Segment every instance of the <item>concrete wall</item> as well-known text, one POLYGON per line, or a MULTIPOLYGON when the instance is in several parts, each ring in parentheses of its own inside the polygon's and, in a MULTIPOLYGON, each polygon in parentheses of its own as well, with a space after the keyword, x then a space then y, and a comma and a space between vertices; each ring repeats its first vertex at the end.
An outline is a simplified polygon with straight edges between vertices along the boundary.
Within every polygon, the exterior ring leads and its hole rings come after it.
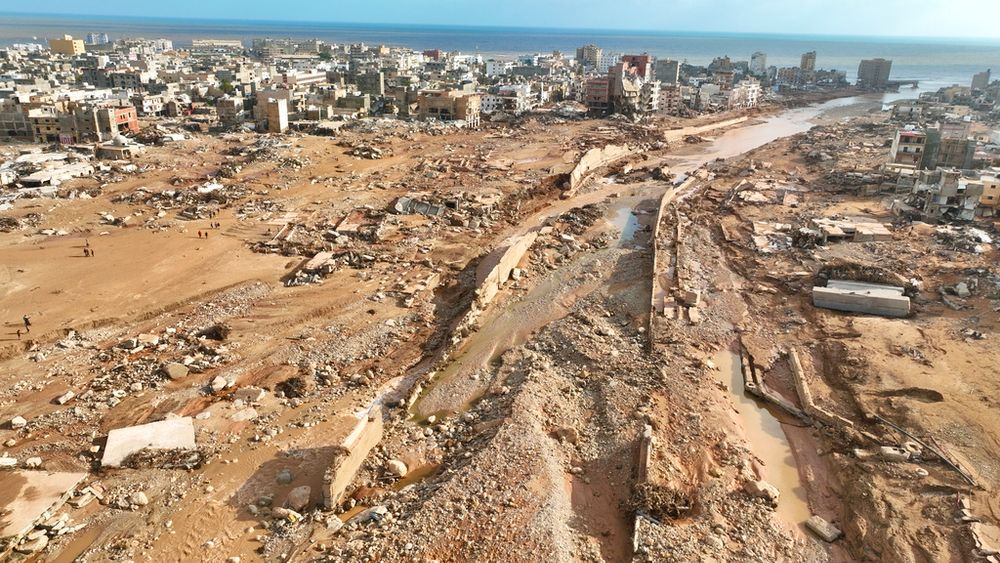
POLYGON ((570 174, 570 178, 568 195, 574 193, 583 183, 586 179, 589 173, 596 169, 600 168, 620 159, 630 155, 633 151, 628 146, 608 145, 602 148, 594 148, 587 151, 570 174))
POLYGON ((689 135, 699 135, 716 129, 723 128, 742 123, 748 120, 748 117, 744 116, 742 117, 734 118, 701 126, 689 127, 668 131, 664 134, 666 142, 675 142, 680 140, 689 135))
POLYGON ((331 465, 324 476, 324 483, 323 506, 329 510, 335 508, 342 500, 344 493, 360 469, 369 452, 380 442, 383 432, 383 416, 381 407, 376 407, 370 410, 368 415, 360 420, 353 430, 340 445, 341 450, 335 457, 331 465))
POLYGON ((892 292, 874 291, 867 292, 827 287, 815 286, 812 292, 813 306, 848 312, 856 312, 891 317, 904 317, 910 314, 910 298, 892 292))
POLYGON ((502 286, 509 278, 512 271, 520 262, 537 237, 537 232, 531 232, 521 236, 508 239, 489 255, 483 261, 477 269, 477 285, 476 296, 477 304, 481 307, 490 303, 499 291, 502 286))

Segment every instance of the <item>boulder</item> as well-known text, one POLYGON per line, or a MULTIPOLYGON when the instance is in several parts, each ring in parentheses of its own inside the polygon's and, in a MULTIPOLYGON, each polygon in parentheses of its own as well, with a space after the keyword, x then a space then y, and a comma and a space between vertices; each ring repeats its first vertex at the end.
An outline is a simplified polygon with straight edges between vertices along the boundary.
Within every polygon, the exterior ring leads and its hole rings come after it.
POLYGON ((300 512, 304 510, 310 504, 311 487, 307 485, 303 485, 295 488, 289 492, 285 502, 285 506, 293 511, 300 512))
POLYGON ((408 469, 405 463, 397 459, 392 459, 387 462, 386 467, 389 472, 397 477, 403 478, 407 473, 408 469))
POLYGON ((16 416, 11 419, 9 424, 12 429, 17 429, 24 428, 27 424, 26 419, 20 416, 16 416))
POLYGON ((33 469, 41 467, 42 463, 42 459, 39 457, 31 457, 26 459, 24 464, 26 468, 31 468, 33 469))
POLYGON ((217 392, 221 391, 227 387, 228 382, 225 378, 220 376, 217 376, 211 381, 210 386, 213 392, 217 392))
POLYGON ((780 495, 779 490, 771 484, 762 480, 756 481, 749 481, 744 485, 744 490, 753 497, 760 498, 767 500, 772 506, 776 506, 780 495))
POLYGON ((174 380, 182 379, 188 375, 190 371, 188 367, 180 363, 174 362, 168 362, 163 364, 162 369, 163 372, 169 379, 174 380))
POLYGON ((149 504, 149 500, 147 495, 142 491, 138 491, 131 494, 129 498, 129 502, 137 506, 145 506, 149 504))

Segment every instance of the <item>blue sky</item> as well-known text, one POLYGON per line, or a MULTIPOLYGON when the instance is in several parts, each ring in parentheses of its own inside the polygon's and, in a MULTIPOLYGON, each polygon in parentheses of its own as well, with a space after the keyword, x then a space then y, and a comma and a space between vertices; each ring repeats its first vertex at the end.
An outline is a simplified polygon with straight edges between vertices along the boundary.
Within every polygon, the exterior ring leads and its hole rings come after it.
POLYGON ((891 36, 975 37, 1000 40, 1000 0, 595 0, 286 0, 261 2, 253 0, 102 0, 98 2, 81 2, 77 0, 34 0, 16 6, 2 7, 1 11, 58 14, 118 15, 370 23, 390 23, 651 30, 891 36))

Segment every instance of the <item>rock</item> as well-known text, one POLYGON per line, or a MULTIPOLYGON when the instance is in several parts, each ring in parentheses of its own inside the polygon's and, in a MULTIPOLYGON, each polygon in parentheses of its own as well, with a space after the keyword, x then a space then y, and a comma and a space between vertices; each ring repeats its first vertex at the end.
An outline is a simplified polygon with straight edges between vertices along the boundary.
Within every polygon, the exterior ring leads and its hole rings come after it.
POLYGON ((145 506, 149 504, 149 500, 147 495, 143 491, 138 491, 130 495, 129 499, 130 503, 139 506, 145 506))
POLYGON ((218 376, 211 381, 210 386, 213 392, 218 392, 224 390, 228 384, 228 381, 224 377, 218 376))
POLYGON ((241 563, 241 557, 237 556, 231 556, 226 559, 226 563, 241 563))
POLYGON ((334 533, 340 530, 344 525, 343 521, 339 517, 335 516, 331 516, 326 519, 326 527, 328 531, 334 533))
POLYGON ((242 387, 234 392, 234 400, 239 400, 245 403, 255 403, 261 401, 266 395, 266 390, 256 387, 242 387))
POLYGON ((44 549, 50 541, 46 534, 43 534, 32 540, 23 542, 15 548, 15 551, 22 554, 32 554, 37 553, 44 549))
POLYGON ((779 490, 771 484, 762 480, 756 481, 748 481, 744 486, 744 490, 753 497, 762 498, 768 501, 772 506, 776 506, 780 495, 779 490))
POLYGON ((303 485, 295 488, 290 491, 286 499, 285 504, 286 507, 297 512, 301 512, 303 510, 309 505, 311 492, 311 487, 307 485, 303 485))
POLYGON ((238 422, 249 421, 254 419, 258 417, 258 412, 252 407, 247 407, 242 409, 230 416, 231 420, 238 422))
POLYGON ((32 468, 32 469, 41 467, 42 463, 42 459, 39 457, 33 457, 26 459, 24 464, 26 468, 32 468))
POLYGON ((954 290, 956 295, 962 298, 967 298, 971 296, 971 293, 968 286, 965 282, 960 282, 954 286, 954 290))
POLYGON ((9 424, 12 429, 17 429, 24 428, 27 423, 26 419, 20 416, 15 416, 10 420, 9 424))
POLYGON ((370 521, 380 521, 386 518, 389 514, 388 508, 381 505, 379 505, 365 510, 359 513, 350 519, 348 523, 366 523, 370 521))
POLYGON ((818 515, 812 515, 805 523, 806 527, 812 531, 823 540, 827 542, 832 542, 839 538, 842 534, 841 530, 818 515))
POLYGON ((0 469, 12 468, 17 466, 17 461, 15 458, 7 457, 0 457, 0 469))
POLYGON ((277 479, 278 483, 283 484, 288 484, 292 482, 293 476, 290 470, 286 469, 282 469, 277 475, 277 479))
POLYGON ((386 466, 388 471, 395 476, 400 478, 404 477, 408 473, 408 469, 405 463, 397 459, 392 459, 387 462, 386 466))
POLYGON ((575 445, 579 443, 579 433, 575 428, 569 427, 564 427, 556 430, 554 434, 557 439, 575 445))
POLYGON ((290 522, 295 523, 303 518, 301 514, 293 510, 286 508, 279 507, 272 510, 272 514, 277 517, 288 520, 290 522))
POLYGON ((174 362, 168 362, 163 364, 162 369, 163 372, 169 379, 174 380, 182 379, 188 375, 190 371, 188 367, 180 363, 174 362))
POLYGON ((73 399, 77 395, 71 390, 70 390, 56 398, 55 402, 60 405, 62 405, 73 399))
POLYGON ((909 460, 910 456, 910 452, 903 448, 891 446, 883 446, 879 448, 879 456, 884 460, 892 462, 905 462, 909 460))
POLYGON ((712 534, 713 535, 708 535, 705 539, 705 543, 712 548, 716 550, 720 550, 724 548, 725 544, 723 540, 716 535, 712 534))

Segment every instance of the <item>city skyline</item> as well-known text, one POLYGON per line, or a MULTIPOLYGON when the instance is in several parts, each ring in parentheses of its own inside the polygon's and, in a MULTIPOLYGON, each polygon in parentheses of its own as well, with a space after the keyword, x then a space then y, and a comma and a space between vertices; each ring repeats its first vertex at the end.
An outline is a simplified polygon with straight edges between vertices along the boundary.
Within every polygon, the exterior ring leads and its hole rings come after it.
POLYGON ((62 0, 41 0, 25 10, 6 9, 6 13, 22 15, 191 19, 393 25, 616 30, 634 32, 671 32, 806 35, 861 37, 999 40, 993 23, 1000 15, 1000 4, 985 0, 933 1, 925 3, 920 11, 900 10, 904 2, 896 0, 874 4, 853 0, 834 3, 815 0, 795 3, 782 0, 770 0, 750 6, 730 0, 679 0, 664 4, 651 3, 646 0, 623 0, 611 14, 600 10, 596 3, 561 0, 540 4, 524 0, 512 0, 501 13, 485 2, 462 2, 463 10, 455 10, 455 0, 431 0, 417 4, 388 0, 380 2, 382 17, 373 17, 370 4, 338 6, 329 16, 323 15, 330 9, 315 0, 289 0, 279 15, 264 6, 241 7, 234 11, 235 3, 224 1, 209 5, 191 0, 180 0, 137 9, 134 3, 111 0, 82 13, 79 3, 62 0), (982 17, 968 18, 970 12, 982 17), (858 19, 859 11, 868 15, 858 19))

